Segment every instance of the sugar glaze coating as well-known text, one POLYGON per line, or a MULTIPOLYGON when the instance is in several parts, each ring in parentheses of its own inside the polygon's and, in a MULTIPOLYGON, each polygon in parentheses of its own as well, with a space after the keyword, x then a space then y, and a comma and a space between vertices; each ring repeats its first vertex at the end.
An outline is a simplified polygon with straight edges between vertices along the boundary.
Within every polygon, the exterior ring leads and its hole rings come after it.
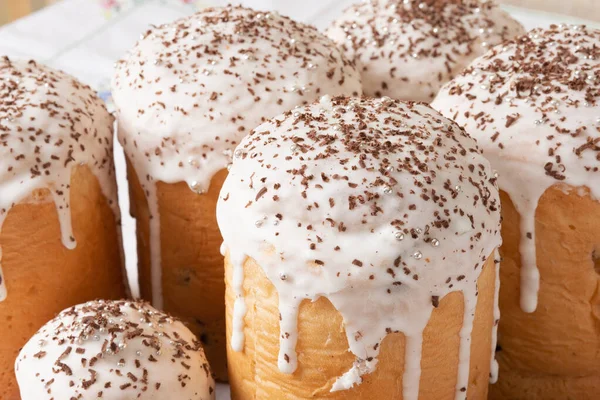
MULTIPOLYGON (((13 206, 24 201, 40 201, 30 196, 35 189, 48 189, 56 206, 61 229, 62 242, 69 249, 76 248, 76 239, 73 234, 70 205, 70 182, 72 169, 79 165, 86 165, 97 178, 102 191, 118 222, 120 221, 112 151, 113 141, 113 118, 107 111, 102 101, 89 86, 84 85, 65 73, 48 68, 33 61, 18 61, 0 57, 0 227, 13 206)), ((0 302, 6 298, 7 292, 0 266, 0 302)))
POLYGON ((247 256, 256 260, 278 291, 281 322, 279 369, 292 374, 296 368, 297 317, 300 304, 304 299, 328 298, 343 317, 350 351, 357 357, 354 366, 334 383, 332 391, 349 389, 376 368, 379 345, 388 333, 401 331, 406 335, 406 363, 403 381, 404 400, 418 399, 422 334, 433 309, 446 294, 462 290, 465 301, 465 320, 461 331, 460 358, 456 398, 464 400, 468 383, 470 352, 470 335, 477 302, 476 283, 485 261, 500 244, 499 196, 493 172, 473 140, 461 128, 424 104, 399 102, 386 98, 378 100, 324 96, 320 102, 288 112, 256 128, 236 149, 236 157, 221 192, 217 210, 217 218, 233 270, 233 286, 237 296, 234 306, 232 348, 241 352, 244 347, 243 329, 245 309, 242 286, 244 277, 243 264, 247 256))
POLYGON ((159 216, 156 195, 156 182, 161 181, 167 183, 185 182, 197 193, 205 193, 213 176, 230 164, 233 150, 244 136, 265 120, 294 107, 312 102, 323 94, 356 95, 361 93, 360 77, 353 64, 346 59, 332 41, 312 27, 298 23, 274 13, 264 13, 237 6, 229 6, 221 8, 210 8, 196 14, 147 31, 128 55, 117 64, 113 85, 113 93, 118 115, 119 137, 147 195, 151 216, 151 244, 153 304, 160 308, 162 304, 160 238, 159 216))
POLYGON ((330 37, 340 44, 345 53, 356 61, 362 75, 365 94, 378 97, 385 96, 406 100, 431 101, 442 85, 454 77, 474 59, 484 53, 489 47, 524 33, 523 27, 505 12, 493 1, 464 0, 369 0, 352 5, 332 25, 327 32, 330 37))
POLYGON ((551 185, 564 184, 566 189, 586 187, 594 198, 600 199, 600 113, 598 109, 600 90, 600 31, 582 26, 563 26, 534 30, 527 35, 495 48, 477 60, 462 74, 443 88, 433 105, 445 115, 454 119, 478 140, 486 156, 499 172, 499 185, 510 197, 521 217, 521 308, 527 312, 536 311, 540 277, 536 262, 535 212, 540 198, 551 185))
POLYGON ((91 399, 124 400, 128 399, 155 400, 170 398, 181 400, 214 400, 214 382, 200 343, 192 333, 182 323, 142 302, 100 300, 78 305, 65 310, 39 330, 22 349, 16 362, 15 369, 23 400, 66 399, 91 399))
POLYGON ((493 315, 494 321, 494 325, 492 329, 491 354, 490 379, 490 383, 493 384, 497 383, 499 375, 499 365, 496 359, 496 355, 498 339, 498 328, 501 314, 499 305, 500 283, 500 270, 501 256, 497 247, 494 254, 495 260, 494 259, 495 267, 495 282, 494 305, 493 315))

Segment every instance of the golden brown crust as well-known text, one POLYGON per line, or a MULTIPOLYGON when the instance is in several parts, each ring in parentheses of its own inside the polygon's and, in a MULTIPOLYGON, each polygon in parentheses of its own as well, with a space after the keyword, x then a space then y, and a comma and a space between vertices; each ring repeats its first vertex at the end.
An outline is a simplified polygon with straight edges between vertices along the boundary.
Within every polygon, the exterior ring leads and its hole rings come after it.
POLYGON ((40 201, 18 204, 10 210, 4 223, 0 237, 2 252, 2 264, 8 292, 8 298, 0 304, 0 380, 0 399, 13 400, 19 399, 13 368, 19 350, 40 327, 64 308, 96 298, 118 299, 126 296, 120 252, 118 229, 114 215, 107 202, 95 177, 87 167, 76 167, 71 178, 71 212, 77 247, 73 250, 66 249, 61 240, 59 221, 54 203, 47 190, 36 191, 33 195, 40 201))
MULTIPOLYGON (((195 194, 185 183, 167 184, 160 181, 157 186, 158 206, 160 216, 162 280, 164 304, 164 310, 183 320, 203 344, 206 355, 217 380, 227 381, 227 373, 225 347, 225 324, 223 266, 223 258, 219 252, 222 239, 217 226, 215 211, 219 193, 228 171, 222 170, 213 177, 208 193, 201 195, 195 194)), ((139 269, 141 296, 146 299, 152 299, 150 264, 149 215, 147 199, 132 167, 128 162, 132 213, 137 222, 139 269)))
MULTIPOLYGON (((353 365, 354 357, 349 351, 341 316, 327 298, 321 298, 315 302, 305 301, 301 304, 298 321, 298 367, 293 375, 282 374, 277 367, 279 344, 278 294, 260 267, 251 259, 247 259, 244 265, 244 299, 248 309, 245 319, 245 352, 235 352, 227 345, 232 400, 241 400, 275 398, 282 399, 326 398, 331 399, 402 399, 402 379, 404 367, 404 334, 391 334, 383 340, 376 371, 372 375, 366 376, 362 384, 349 390, 330 393, 333 382, 353 365)), ((454 400, 458 367, 459 335, 464 315, 463 296, 456 291, 443 299, 435 310, 424 334, 420 399, 429 400, 454 400)), ((479 295, 473 333, 470 379, 468 391, 469 399, 477 400, 486 399, 490 366, 495 271, 492 257, 490 257, 479 279, 479 295)), ((231 336, 231 322, 235 296, 231 286, 232 266, 226 257, 225 267, 227 327, 228 341, 231 336)))
POLYGON ((503 220, 502 233, 503 237, 500 302, 502 317, 499 329, 499 345, 501 349, 497 354, 500 365, 499 382, 491 387, 491 400, 550 400, 567 399, 588 400, 600 398, 600 349, 600 262, 594 263, 594 252, 600 256, 600 203, 591 198, 589 193, 582 196, 574 189, 567 194, 564 186, 555 185, 546 191, 539 201, 536 213, 536 240, 537 262, 541 277, 538 309, 532 314, 522 313, 519 302, 521 257, 519 251, 520 231, 519 227, 520 217, 508 195, 502 191, 503 220))

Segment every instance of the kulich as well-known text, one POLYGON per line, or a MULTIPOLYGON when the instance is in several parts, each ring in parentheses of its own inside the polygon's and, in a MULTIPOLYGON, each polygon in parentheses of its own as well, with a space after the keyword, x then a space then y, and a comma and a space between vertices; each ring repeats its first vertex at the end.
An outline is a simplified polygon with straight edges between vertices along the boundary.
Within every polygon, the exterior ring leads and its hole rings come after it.
POLYGON ((98 300, 70 307, 64 310, 55 318, 47 323, 29 340, 20 353, 15 365, 22 400, 63 399, 91 399, 118 400, 130 399, 149 400, 176 399, 187 400, 215 400, 215 384, 200 342, 182 323, 169 315, 155 309, 147 303, 136 301, 110 301, 98 300))
POLYGON ((0 398, 12 400, 18 395, 13 367, 18 351, 39 327, 67 306, 96 298, 120 298, 126 296, 119 213, 113 159, 113 119, 93 90, 65 74, 31 61, 14 61, 4 56, 0 61, 0 224, 1 269, 0 274, 0 332, 3 344, 0 348, 0 398))
POLYGON ((311 102, 324 94, 351 95, 361 94, 360 78, 352 63, 345 58, 332 41, 312 27, 298 23, 274 13, 262 12, 235 6, 207 9, 194 15, 148 31, 117 67, 113 85, 114 98, 117 108, 119 135, 128 159, 132 209, 137 222, 140 281, 142 296, 184 320, 201 339, 218 380, 226 380, 224 283, 223 278, 223 258, 219 252, 222 240, 217 227, 215 209, 218 196, 235 148, 243 137, 262 122, 280 113, 311 102))
POLYGON ((486 157, 498 172, 503 211, 502 282, 500 298, 502 317, 500 325, 500 380, 491 389, 491 400, 556 400, 568 398, 587 400, 600 398, 599 352, 600 338, 598 331, 600 266, 598 252, 600 248, 600 142, 600 30, 573 25, 563 25, 537 30, 495 48, 477 60, 463 73, 443 88, 433 105, 448 117, 453 118, 478 140, 486 157))
POLYGON ((377 97, 386 96, 402 100, 432 101, 442 85, 458 74, 473 60, 487 51, 490 47, 524 33, 524 28, 494 1, 469 0, 370 0, 351 5, 328 29, 327 34, 338 43, 348 57, 354 59, 361 74, 364 94, 377 97))
POLYGON ((422 103, 326 96, 316 103, 279 116, 256 128, 236 149, 236 158, 221 191, 216 215, 224 238, 226 258, 228 356, 232 394, 235 400, 262 398, 295 399, 309 398, 430 400, 448 398, 481 400, 487 397, 489 374, 494 366, 497 278, 496 248, 500 245, 500 200, 492 169, 473 140, 457 125, 422 103))

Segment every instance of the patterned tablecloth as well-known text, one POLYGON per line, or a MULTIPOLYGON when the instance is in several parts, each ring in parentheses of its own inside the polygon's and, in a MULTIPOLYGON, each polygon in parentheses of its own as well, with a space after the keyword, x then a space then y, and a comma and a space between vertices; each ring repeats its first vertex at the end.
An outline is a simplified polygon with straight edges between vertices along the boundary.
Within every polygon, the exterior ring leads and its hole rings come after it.
MULTIPOLYGON (((0 28, 0 55, 22 58, 32 58, 72 74, 97 90, 111 108, 109 84, 114 62, 122 56, 136 41, 141 33, 151 24, 158 25, 178 18, 210 5, 226 4, 231 1, 209 0, 65 0, 8 25, 0 28)), ((321 28, 325 27, 347 5, 357 0, 306 0, 300 1, 278 0, 242 0, 242 4, 261 9, 275 10, 321 28)), ((552 23, 587 23, 580 20, 553 14, 537 13, 514 7, 504 7, 527 27, 546 26, 552 23)), ((137 282, 135 234, 135 222, 124 212, 123 225, 128 269, 131 283, 137 282)), ((124 158, 121 150, 118 146, 116 164, 119 183, 119 199, 123 210, 129 210, 124 158)), ((219 385, 217 393, 218 400, 230 399, 227 386, 219 385)))

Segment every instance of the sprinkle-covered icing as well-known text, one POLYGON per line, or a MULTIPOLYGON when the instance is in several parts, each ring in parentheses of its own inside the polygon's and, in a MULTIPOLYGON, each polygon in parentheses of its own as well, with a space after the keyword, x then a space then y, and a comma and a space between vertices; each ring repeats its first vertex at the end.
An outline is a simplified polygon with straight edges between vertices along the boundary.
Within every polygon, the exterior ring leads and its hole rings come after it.
POLYGON ((524 33, 522 26, 496 5, 494 1, 462 0, 369 0, 352 6, 328 29, 328 35, 341 45, 347 55, 355 59, 361 71, 365 94, 379 97, 386 95, 397 99, 431 101, 442 85, 454 77, 475 58, 483 54, 487 48, 524 33))
POLYGON ((536 310, 540 278, 536 262, 535 227, 535 213, 540 196, 552 185, 563 184, 573 188, 588 187, 595 198, 600 199, 600 114, 598 110, 600 91, 600 31, 580 26, 553 26, 548 29, 535 29, 527 35, 493 49, 486 55, 478 59, 462 74, 443 88, 433 105, 445 115, 454 119, 478 140, 486 156, 500 173, 499 185, 510 197, 521 217, 521 307, 526 313, 536 310))
MULTIPOLYGON (((72 169, 80 165, 86 165, 96 177, 104 194, 118 221, 120 216, 118 207, 112 148, 113 142, 113 119, 93 90, 66 74, 49 68, 32 61, 17 61, 1 56, 0 66, 0 227, 13 206, 23 201, 31 201, 30 196, 35 189, 48 189, 56 206, 61 229, 62 242, 69 250, 76 247, 76 239, 73 234, 70 203, 70 182, 72 169)), ((7 292, 0 267, 0 302, 6 298, 7 292)))
POLYGON ((160 252, 160 232, 156 190, 156 182, 174 183, 184 181, 198 194, 206 191, 214 174, 230 165, 233 150, 244 136, 265 120, 294 107, 312 102, 323 94, 355 95, 361 93, 360 75, 332 41, 312 27, 298 23, 274 13, 264 13, 237 6, 210 8, 191 16, 147 31, 129 54, 117 64, 113 87, 113 95, 118 113, 119 137, 147 195, 151 215, 152 287, 154 304, 159 308, 162 303, 160 252))
POLYGON ((63 399, 97 399, 115 400, 126 399, 155 400, 170 398, 185 400, 214 400, 214 382, 200 342, 182 323, 142 302, 116 301, 103 301, 99 300, 76 306, 65 310, 39 330, 24 347, 17 358, 15 369, 22 400, 63 399))
POLYGON ((406 335, 404 399, 410 400, 418 397, 422 335, 432 311, 449 292, 462 291, 465 297, 465 324, 461 331, 460 362, 456 399, 465 398, 469 369, 470 336, 476 300, 476 283, 485 261, 500 243, 499 197, 492 170, 472 139, 459 127, 424 104, 396 102, 388 98, 376 100, 324 96, 318 103, 289 112, 258 127, 237 147, 235 160, 222 189, 217 209, 217 218, 233 268, 235 300, 231 345, 234 350, 243 350, 243 262, 247 256, 256 260, 278 291, 281 322, 279 369, 292 374, 296 368, 297 317, 300 303, 305 299, 328 298, 343 317, 350 351, 357 357, 354 366, 333 384, 332 391, 350 389, 376 368, 380 343, 387 334, 400 331, 406 335))

